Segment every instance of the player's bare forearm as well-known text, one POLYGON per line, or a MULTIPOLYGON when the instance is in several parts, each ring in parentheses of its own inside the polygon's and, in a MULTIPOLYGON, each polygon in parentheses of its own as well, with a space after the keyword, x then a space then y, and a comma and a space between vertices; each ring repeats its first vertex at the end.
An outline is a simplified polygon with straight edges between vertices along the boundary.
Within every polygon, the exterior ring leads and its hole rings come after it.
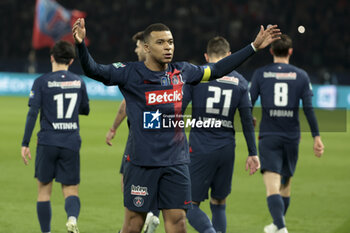
POLYGON ((111 141, 114 137, 116 133, 117 128, 118 129, 120 125, 126 117, 126 103, 124 98, 119 107, 119 109, 112 126, 107 133, 106 138, 106 143, 111 146, 112 146, 112 142, 111 141))
POLYGON ((126 113, 126 105, 125 98, 121 103, 119 107, 119 109, 113 124, 113 127, 111 127, 115 130, 117 129, 126 117, 127 116, 126 113))

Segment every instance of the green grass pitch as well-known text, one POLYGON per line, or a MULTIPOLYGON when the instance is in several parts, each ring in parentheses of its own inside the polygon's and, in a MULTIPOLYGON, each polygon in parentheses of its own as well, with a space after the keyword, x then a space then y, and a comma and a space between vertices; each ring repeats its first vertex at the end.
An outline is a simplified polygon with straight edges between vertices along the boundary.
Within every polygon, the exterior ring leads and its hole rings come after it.
MULTIPOLYGON (((325 155, 319 160, 313 155, 312 146, 312 139, 310 133, 303 133, 300 148, 299 162, 293 182, 291 204, 286 217, 287 225, 290 233, 350 233, 350 144, 349 125, 344 132, 323 132, 322 136, 325 147, 325 155)), ((105 142, 105 134, 111 125, 118 108, 119 102, 91 100, 91 111, 90 116, 80 118, 82 143, 81 156, 81 175, 80 196, 82 205, 79 221, 79 228, 82 233, 97 232, 104 232, 109 233, 118 232, 122 224, 124 212, 120 184, 119 167, 127 136, 127 128, 125 122, 118 131, 112 147, 107 146, 105 142)), ((0 103, 1 108, 0 121, 0 232, 13 233, 35 233, 40 232, 36 214, 36 198, 37 192, 36 181, 33 177, 36 139, 36 133, 39 128, 37 123, 30 146, 33 158, 28 166, 23 165, 20 155, 20 150, 26 115, 28 110, 27 103, 28 99, 23 97, 8 97, 0 96, 0 103)), ((232 192, 227 201, 227 232, 248 233, 263 233, 263 226, 271 222, 266 205, 265 191, 261 175, 257 174, 250 176, 243 170, 247 153, 245 142, 241 133, 237 133, 236 161, 232 188, 232 192)), ((52 233, 64 233, 66 218, 64 208, 64 202, 59 184, 54 183, 52 199, 52 233)), ((206 212, 210 214, 208 202, 204 202, 201 206, 206 212)), ((157 232, 164 232, 162 223, 157 232)), ((196 232, 191 228, 188 224, 188 232, 196 232)), ((350 114, 346 114, 348 122, 350 114)))

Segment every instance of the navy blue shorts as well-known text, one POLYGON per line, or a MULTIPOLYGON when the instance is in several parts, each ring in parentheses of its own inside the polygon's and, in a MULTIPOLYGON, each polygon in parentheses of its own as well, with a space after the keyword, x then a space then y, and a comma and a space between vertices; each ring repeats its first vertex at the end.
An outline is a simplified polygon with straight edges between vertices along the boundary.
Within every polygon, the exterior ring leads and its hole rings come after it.
POLYGON ((80 183, 80 157, 79 152, 75 151, 65 148, 53 146, 43 145, 37 145, 37 150, 35 164, 35 177, 43 183, 50 183, 55 177, 55 181, 66 185, 75 185, 80 183))
POLYGON ((192 194, 192 200, 196 202, 201 202, 208 198, 209 187, 211 190, 211 197, 215 199, 222 200, 226 198, 230 194, 231 190, 232 178, 234 169, 235 151, 235 144, 233 143, 227 145, 219 150, 208 153, 207 154, 191 153, 190 158, 191 158, 191 162, 189 166, 192 186, 191 190, 192 194))
POLYGON ((127 155, 125 154, 123 154, 121 163, 119 172, 120 174, 124 174, 124 167, 125 161, 127 157, 127 155))
POLYGON ((124 166, 126 159, 129 154, 130 149, 129 149, 131 146, 131 139, 130 132, 129 132, 127 141, 124 152, 123 154, 120 168, 119 173, 122 174, 124 173, 124 166))
POLYGON ((124 206, 132 211, 139 212, 147 212, 158 209, 186 209, 192 207, 191 198, 191 186, 189 174, 188 165, 176 165, 164 167, 143 167, 135 165, 130 162, 126 161, 124 165, 124 206))
POLYGON ((268 171, 274 172, 279 174, 285 177, 290 177, 294 174, 298 158, 299 140, 291 140, 277 136, 265 136, 259 139, 259 151, 261 166, 261 172, 268 171))

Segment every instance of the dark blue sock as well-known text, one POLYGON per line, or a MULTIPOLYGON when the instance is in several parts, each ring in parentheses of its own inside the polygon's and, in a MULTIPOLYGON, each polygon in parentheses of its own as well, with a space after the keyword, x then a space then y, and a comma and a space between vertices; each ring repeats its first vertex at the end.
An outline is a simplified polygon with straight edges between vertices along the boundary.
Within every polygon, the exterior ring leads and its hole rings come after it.
POLYGON ((77 220, 80 212, 80 200, 78 196, 68 196, 65 200, 65 209, 67 214, 67 218, 71 216, 73 216, 77 218, 77 220))
POLYGON ((42 232, 50 232, 51 213, 51 206, 50 201, 46 201, 44 202, 37 202, 37 213, 41 229, 42 232))
POLYGON ((200 210, 199 206, 195 204, 192 204, 193 208, 187 210, 187 217, 191 226, 195 228, 199 233, 214 233, 216 232, 212 225, 209 218, 208 217, 202 210, 200 210))
POLYGON ((227 222, 226 217, 226 213, 225 208, 226 210, 226 205, 217 205, 210 203, 210 206, 212 214, 212 224, 216 232, 225 233, 226 231, 227 222))
POLYGON ((161 210, 157 209, 155 210, 150 211, 154 214, 152 215, 154 215, 158 217, 159 217, 160 211, 161 210))
POLYGON ((226 224, 227 226, 226 217, 226 205, 215 205, 211 203, 210 202, 210 207, 212 215, 212 220, 213 226, 216 231, 216 232, 225 233, 226 231, 226 224))
POLYGON ((284 204, 282 198, 279 194, 275 194, 267 197, 267 202, 270 213, 273 219, 273 223, 276 225, 278 229, 285 227, 284 218, 284 214, 283 216, 284 210, 284 204))
POLYGON ((290 203, 290 197, 281 197, 283 198, 284 206, 284 214, 285 216, 290 203))

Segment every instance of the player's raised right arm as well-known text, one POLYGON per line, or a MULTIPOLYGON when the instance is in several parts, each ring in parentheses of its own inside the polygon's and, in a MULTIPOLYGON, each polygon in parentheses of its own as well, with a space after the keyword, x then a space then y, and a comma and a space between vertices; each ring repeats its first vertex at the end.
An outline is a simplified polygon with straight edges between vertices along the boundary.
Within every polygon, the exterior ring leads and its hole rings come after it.
POLYGON ((111 84, 111 73, 112 65, 104 65, 96 63, 89 53, 84 41, 86 35, 85 22, 83 18, 79 18, 74 24, 72 30, 73 35, 78 51, 80 62, 85 75, 97 81, 103 82, 104 84, 109 85, 111 84))

